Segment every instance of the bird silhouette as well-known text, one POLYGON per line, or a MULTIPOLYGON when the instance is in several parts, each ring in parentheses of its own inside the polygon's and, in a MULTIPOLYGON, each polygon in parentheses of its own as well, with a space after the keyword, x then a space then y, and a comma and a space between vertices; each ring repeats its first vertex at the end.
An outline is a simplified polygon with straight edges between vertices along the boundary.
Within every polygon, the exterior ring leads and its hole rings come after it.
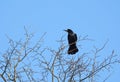
POLYGON ((77 40, 77 36, 76 33, 75 33, 70 29, 66 29, 68 30, 63 30, 66 31, 68 34, 68 41, 69 45, 68 54, 72 54, 70 55, 76 54, 77 51, 78 53, 78 49, 76 45, 77 40))

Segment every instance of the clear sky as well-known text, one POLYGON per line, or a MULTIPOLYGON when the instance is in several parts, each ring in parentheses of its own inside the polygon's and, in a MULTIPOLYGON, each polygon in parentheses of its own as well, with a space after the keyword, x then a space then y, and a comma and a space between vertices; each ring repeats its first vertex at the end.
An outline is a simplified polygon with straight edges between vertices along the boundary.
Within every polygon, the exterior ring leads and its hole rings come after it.
MULTIPOLYGON (((120 54, 120 47, 119 41, 120 43, 120 36, 119 38, 120 32, 120 0, 0 0, 0 30, 1 28, 0 35, 0 53, 8 47, 6 35, 10 36, 10 37, 18 40, 19 39, 23 37, 24 33, 24 26, 28 28, 29 28, 30 31, 35 32, 35 36, 39 37, 45 32, 47 32, 45 42, 45 44, 55 49, 57 44, 56 40, 57 40, 63 35, 68 35, 62 30, 69 28, 73 29, 78 35, 79 36, 83 36, 87 35, 91 38, 95 40, 96 41, 91 43, 98 46, 96 47, 101 47, 101 46, 105 41, 109 39, 109 41, 107 45, 106 53, 110 53, 113 49, 115 50, 116 54, 120 54)), ((107 82, 111 82, 120 81, 119 74, 120 76, 120 65, 116 65, 114 66, 112 71, 112 75, 108 80, 107 82)))

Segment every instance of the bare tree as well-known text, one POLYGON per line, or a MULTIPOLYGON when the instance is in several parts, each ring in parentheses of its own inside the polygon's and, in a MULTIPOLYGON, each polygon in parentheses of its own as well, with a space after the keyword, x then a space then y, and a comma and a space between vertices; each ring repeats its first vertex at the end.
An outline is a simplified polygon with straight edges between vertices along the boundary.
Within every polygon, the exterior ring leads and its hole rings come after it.
MULTIPOLYGON (((17 41, 15 41, 12 39, 8 37, 10 47, 9 45, 9 47, 6 52, 1 55, 0 56, 0 81, 9 82, 96 82, 96 78, 99 73, 104 70, 109 70, 114 63, 118 63, 119 61, 117 57, 119 57, 114 53, 114 49, 111 53, 110 52, 108 56, 101 59, 100 57, 101 55, 99 54, 105 47, 107 43, 107 42, 100 48, 98 48, 94 47, 90 52, 86 52, 78 53, 77 54, 73 56, 66 53, 67 52, 66 47, 68 47, 65 42, 64 37, 60 37, 62 38, 58 41, 59 45, 58 49, 53 49, 49 47, 42 47, 42 43, 44 39, 44 37, 46 33, 44 33, 38 41, 34 44, 32 43, 34 34, 33 33, 29 33, 25 28, 25 39, 17 41), (89 55, 92 55, 90 58, 89 55)), ((80 37, 79 39, 79 44, 80 42, 80 41, 89 40, 86 35, 85 37, 80 37)), ((105 80, 104 78, 103 81, 104 82, 105 82, 107 78, 107 75, 105 80)))

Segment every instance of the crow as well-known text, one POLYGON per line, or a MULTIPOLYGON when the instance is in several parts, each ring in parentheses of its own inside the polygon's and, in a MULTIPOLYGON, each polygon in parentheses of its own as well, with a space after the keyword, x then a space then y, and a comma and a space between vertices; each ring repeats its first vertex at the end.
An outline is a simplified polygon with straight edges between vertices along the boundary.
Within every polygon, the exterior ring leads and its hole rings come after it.
POLYGON ((70 29, 66 29, 68 30, 63 30, 67 32, 68 32, 68 41, 69 45, 68 54, 72 54, 70 55, 76 54, 77 51, 78 53, 78 49, 76 45, 77 39, 77 35, 70 29))

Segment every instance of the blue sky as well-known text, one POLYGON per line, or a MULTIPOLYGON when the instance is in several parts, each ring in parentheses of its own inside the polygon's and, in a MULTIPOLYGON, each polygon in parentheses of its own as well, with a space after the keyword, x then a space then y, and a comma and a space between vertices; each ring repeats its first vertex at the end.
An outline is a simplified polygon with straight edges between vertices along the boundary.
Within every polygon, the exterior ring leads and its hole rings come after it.
MULTIPOLYGON (((47 32, 45 42, 46 45, 56 48, 57 43, 56 40, 57 40, 63 35, 68 35, 62 30, 69 28, 73 29, 78 35, 79 36, 83 36, 87 35, 91 38, 95 40, 95 41, 91 43, 100 47, 106 40, 110 39, 107 45, 106 53, 109 53, 114 49, 118 55, 120 52, 120 48, 118 43, 120 42, 120 37, 119 39, 120 31, 120 0, 33 0, 1 0, 0 3, 0 29, 1 27, 0 38, 1 42, 0 43, 0 53, 8 47, 6 35, 7 35, 17 40, 23 37, 24 33, 24 26, 28 28, 31 31, 35 33, 35 36, 39 37, 45 32, 47 32)), ((115 80, 120 81, 119 75, 120 73, 120 69, 119 71, 120 66, 116 65, 115 65, 112 76, 109 78, 107 82, 114 82, 115 80)))

